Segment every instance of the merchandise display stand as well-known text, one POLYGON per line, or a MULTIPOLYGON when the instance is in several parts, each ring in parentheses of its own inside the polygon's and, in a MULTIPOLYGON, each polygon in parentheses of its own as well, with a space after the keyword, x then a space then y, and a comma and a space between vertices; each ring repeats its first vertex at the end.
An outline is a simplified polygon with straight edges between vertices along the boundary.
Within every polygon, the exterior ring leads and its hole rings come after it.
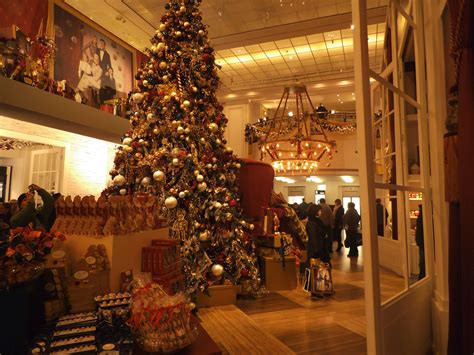
POLYGON ((140 273, 142 264, 142 248, 149 246, 152 240, 157 239, 168 239, 169 228, 160 228, 162 229, 151 230, 129 234, 98 237, 79 235, 67 235, 64 243, 67 254, 70 258, 70 262, 75 263, 87 252, 89 246, 95 244, 103 244, 107 251, 108 257, 110 261, 110 269, 109 284, 111 292, 118 292, 120 283, 120 273, 131 269, 135 275, 140 273))

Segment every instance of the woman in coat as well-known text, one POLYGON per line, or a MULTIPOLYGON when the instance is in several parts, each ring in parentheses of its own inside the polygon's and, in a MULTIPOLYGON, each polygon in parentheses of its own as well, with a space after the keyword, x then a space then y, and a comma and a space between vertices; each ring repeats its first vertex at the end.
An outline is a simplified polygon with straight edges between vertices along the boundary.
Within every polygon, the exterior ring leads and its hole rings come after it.
POLYGON ((311 205, 307 211, 308 217, 308 221, 306 225, 306 230, 308 235, 307 254, 307 265, 310 265, 311 258, 320 259, 324 262, 330 262, 330 257, 327 248, 325 248, 325 242, 326 228, 323 222, 319 217, 321 212, 321 205, 311 205))

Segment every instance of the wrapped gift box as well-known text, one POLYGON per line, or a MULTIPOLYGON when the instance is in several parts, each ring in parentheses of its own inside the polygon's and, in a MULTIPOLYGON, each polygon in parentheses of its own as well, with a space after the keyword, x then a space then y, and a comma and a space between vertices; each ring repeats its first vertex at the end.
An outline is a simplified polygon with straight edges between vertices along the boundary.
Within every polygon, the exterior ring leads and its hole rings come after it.
POLYGON ((184 276, 180 268, 172 272, 165 275, 159 276, 153 276, 152 280, 160 285, 163 289, 168 295, 173 295, 176 293, 184 290, 184 276))
POLYGON ((296 257, 285 257, 284 267, 282 260, 268 257, 263 257, 263 270, 261 270, 266 288, 270 291, 285 290, 294 290, 297 286, 296 257))
POLYGON ((174 239, 167 239, 165 240, 152 240, 152 246, 142 248, 142 272, 150 272, 153 276, 161 275, 165 275, 178 269, 179 253, 178 240, 174 239))
POLYGON ((213 307, 234 304, 236 303, 237 285, 217 285, 208 287, 209 295, 199 292, 197 302, 198 307, 213 307))

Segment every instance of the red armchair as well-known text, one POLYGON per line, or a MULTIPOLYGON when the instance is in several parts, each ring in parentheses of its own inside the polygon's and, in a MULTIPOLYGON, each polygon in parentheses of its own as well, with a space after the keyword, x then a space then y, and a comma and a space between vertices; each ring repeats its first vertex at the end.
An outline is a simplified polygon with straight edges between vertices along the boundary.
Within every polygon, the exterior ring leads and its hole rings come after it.
POLYGON ((271 193, 273 188, 274 172, 273 168, 270 164, 258 161, 247 159, 241 159, 242 165, 239 176, 241 199, 241 206, 243 210, 244 218, 255 225, 254 235, 263 235, 263 222, 265 209, 270 206, 271 193))

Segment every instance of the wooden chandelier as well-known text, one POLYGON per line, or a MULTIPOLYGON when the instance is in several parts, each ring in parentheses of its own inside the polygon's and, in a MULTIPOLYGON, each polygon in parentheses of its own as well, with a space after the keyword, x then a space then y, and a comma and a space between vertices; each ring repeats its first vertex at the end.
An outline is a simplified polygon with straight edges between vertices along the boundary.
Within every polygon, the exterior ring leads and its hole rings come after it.
MULTIPOLYGON (((267 119, 264 125, 260 128, 262 134, 259 141, 259 146, 261 153, 261 160, 264 160, 267 155, 271 158, 273 167, 276 173, 293 174, 303 174, 315 172, 323 161, 332 159, 332 149, 335 145, 335 141, 329 141, 319 121, 327 118, 327 112, 322 105, 315 111, 305 85, 295 85, 285 87, 281 98, 273 118, 267 119), (323 111, 319 110, 322 106, 323 111)), ((327 167, 331 163, 326 162, 327 167)))

